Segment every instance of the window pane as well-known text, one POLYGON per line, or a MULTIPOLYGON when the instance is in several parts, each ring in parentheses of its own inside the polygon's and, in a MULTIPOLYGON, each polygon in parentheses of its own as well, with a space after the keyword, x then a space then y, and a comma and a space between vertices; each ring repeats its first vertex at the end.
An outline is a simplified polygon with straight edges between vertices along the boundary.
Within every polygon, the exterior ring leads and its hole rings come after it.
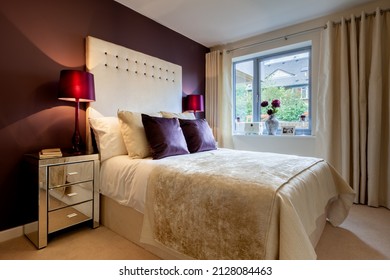
POLYGON ((235 64, 234 69, 234 73, 235 77, 234 79, 235 83, 234 87, 235 95, 235 119, 242 122, 252 122, 253 118, 253 61, 251 60, 249 61, 239 62, 235 64))
MULTIPOLYGON (((309 109, 309 75, 310 50, 303 50, 302 51, 290 52, 280 55, 259 59, 260 91, 260 97, 261 101, 266 100, 270 102, 274 99, 279 99, 281 102, 281 106, 278 110, 277 115, 281 126, 286 125, 292 125, 296 126, 297 130, 308 129, 309 125, 308 119, 310 110, 309 109)), ((260 119, 263 121, 268 118, 267 112, 267 108, 261 108, 260 119)))
POLYGON ((281 106, 278 110, 277 115, 281 126, 294 126, 296 134, 311 135, 311 110, 310 106, 311 98, 311 73, 310 69, 311 53, 311 47, 305 47, 284 52, 280 52, 265 56, 260 56, 250 59, 235 62, 233 65, 234 101, 235 132, 241 134, 263 134, 265 126, 264 121, 268 118, 267 109, 260 106, 261 102, 267 100, 270 104, 273 99, 279 99, 281 102, 281 106))

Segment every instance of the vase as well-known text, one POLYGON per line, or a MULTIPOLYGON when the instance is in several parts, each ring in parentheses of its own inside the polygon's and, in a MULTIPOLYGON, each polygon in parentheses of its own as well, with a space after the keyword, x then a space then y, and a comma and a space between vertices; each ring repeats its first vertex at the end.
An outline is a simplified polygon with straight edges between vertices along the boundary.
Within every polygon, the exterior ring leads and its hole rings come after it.
POLYGON ((271 114, 267 120, 265 122, 265 126, 266 130, 268 133, 268 135, 276 135, 276 133, 278 129, 279 125, 279 121, 278 120, 274 114, 271 114))

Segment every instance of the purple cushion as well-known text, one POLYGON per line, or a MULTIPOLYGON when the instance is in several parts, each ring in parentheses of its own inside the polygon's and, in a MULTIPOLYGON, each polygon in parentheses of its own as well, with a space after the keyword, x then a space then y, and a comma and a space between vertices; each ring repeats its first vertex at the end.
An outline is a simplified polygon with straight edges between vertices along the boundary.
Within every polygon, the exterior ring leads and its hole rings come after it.
POLYGON ((193 120, 179 119, 180 125, 183 131, 187 144, 188 150, 192 153, 211 150, 216 150, 216 142, 212 133, 211 129, 209 125, 205 119, 197 119, 193 120))
POLYGON ((181 129, 180 124, 177 118, 169 118, 153 117, 142 113, 142 122, 144 126, 146 137, 152 150, 152 155, 153 159, 159 159, 170 156, 185 154, 189 153, 185 139, 181 129))

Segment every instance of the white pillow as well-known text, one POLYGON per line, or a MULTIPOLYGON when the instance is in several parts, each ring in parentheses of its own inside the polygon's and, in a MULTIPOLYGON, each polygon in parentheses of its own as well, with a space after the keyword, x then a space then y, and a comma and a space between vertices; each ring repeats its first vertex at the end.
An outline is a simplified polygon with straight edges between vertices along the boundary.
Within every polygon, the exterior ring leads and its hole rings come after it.
POLYGON ((196 119, 194 113, 192 112, 174 113, 172 112, 160 111, 161 115, 165 118, 170 118, 187 119, 196 119))
MULTIPOLYGON (((147 140, 144 128, 142 121, 141 113, 137 112, 125 111, 119 110, 117 114, 120 122, 120 126, 122 135, 129 157, 134 158, 144 158, 149 157, 152 155, 150 146, 147 140)), ((161 114, 157 113, 152 114, 147 115, 157 116, 161 117, 161 114)))
POLYGON ((100 160, 103 161, 112 157, 120 155, 126 155, 127 153, 126 147, 122 136, 120 128, 119 121, 117 117, 101 117, 97 118, 90 118, 89 121, 91 127, 94 133, 97 145, 100 155, 100 160))

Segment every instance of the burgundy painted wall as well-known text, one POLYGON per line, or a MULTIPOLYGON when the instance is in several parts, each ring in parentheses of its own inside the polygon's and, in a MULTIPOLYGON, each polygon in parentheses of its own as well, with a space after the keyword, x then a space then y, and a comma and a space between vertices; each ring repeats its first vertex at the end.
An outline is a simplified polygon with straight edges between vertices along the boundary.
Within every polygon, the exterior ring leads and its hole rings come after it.
MULTIPOLYGON (((89 35, 149 54, 182 66, 183 76, 183 94, 204 93, 205 85, 205 55, 209 49, 131 10, 112 0, 68 0, 64 1, 42 0, 14 0, 0 2, 0 34, 1 38, 0 51, 0 101, 0 231, 30 222, 33 218, 23 199, 24 188, 20 182, 22 177, 20 166, 23 154, 47 147, 69 148, 74 126, 74 103, 57 100, 56 96, 60 69, 85 69, 85 37, 89 35)), ((85 111, 81 111, 80 118, 80 129, 84 137, 85 123, 85 111)))

